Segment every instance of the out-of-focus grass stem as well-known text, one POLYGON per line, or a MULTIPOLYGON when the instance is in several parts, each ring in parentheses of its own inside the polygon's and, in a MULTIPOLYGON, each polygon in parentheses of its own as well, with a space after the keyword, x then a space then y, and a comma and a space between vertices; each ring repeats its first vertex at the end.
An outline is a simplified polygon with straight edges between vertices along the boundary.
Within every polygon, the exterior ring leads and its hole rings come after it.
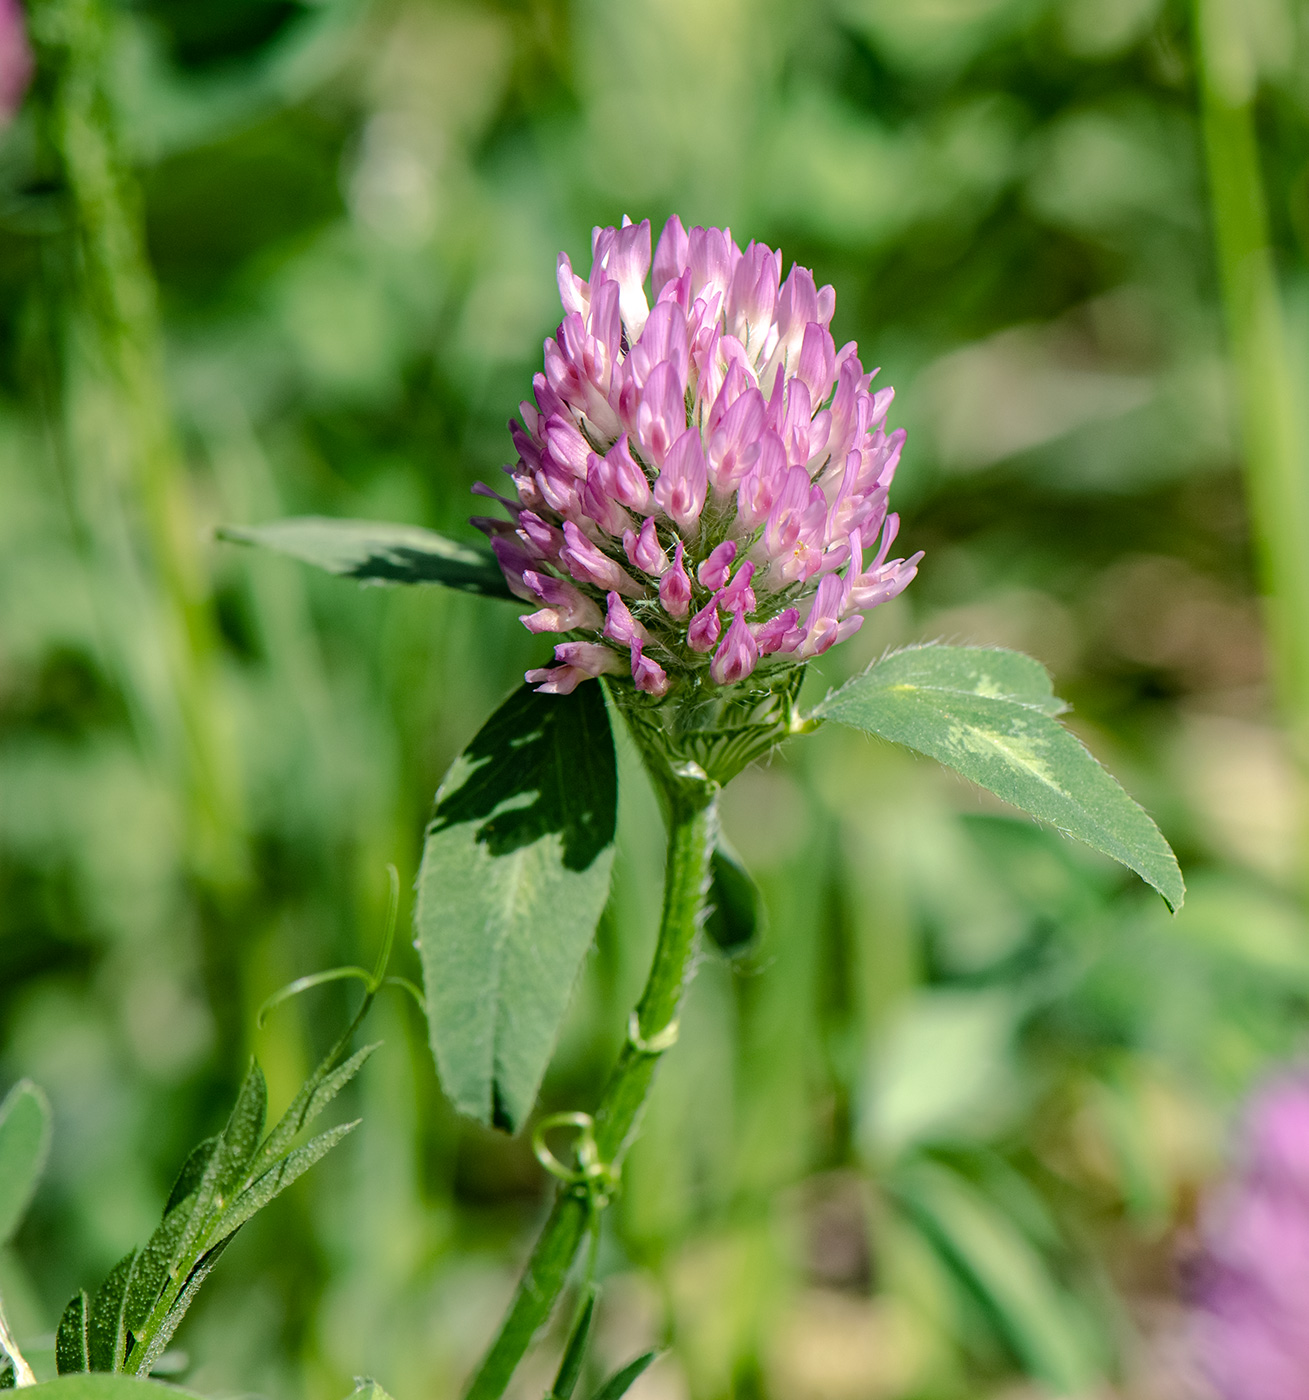
POLYGON ((1258 75, 1242 27, 1241 0, 1194 0, 1195 51, 1204 143, 1219 276, 1237 382, 1247 490, 1282 711, 1291 734, 1304 792, 1309 776, 1309 475, 1295 402, 1296 393, 1260 170, 1254 107, 1258 75))
MULTIPOLYGON (((218 649, 207 584, 199 564, 199 534, 190 504, 185 465, 168 403, 155 283, 147 260, 137 191, 117 148, 114 111, 104 88, 109 23, 101 0, 38 0, 31 12, 32 30, 45 61, 53 70, 51 132, 63 164, 75 242, 76 290, 72 299, 100 375, 106 379, 124 448, 128 513, 136 518, 155 593, 153 615, 175 708, 176 744, 188 799, 188 847, 193 869, 212 888, 228 888, 241 879, 240 803, 235 764, 225 750, 215 675, 218 649)), ((81 470, 112 471, 109 453, 99 463, 82 465, 81 470)))

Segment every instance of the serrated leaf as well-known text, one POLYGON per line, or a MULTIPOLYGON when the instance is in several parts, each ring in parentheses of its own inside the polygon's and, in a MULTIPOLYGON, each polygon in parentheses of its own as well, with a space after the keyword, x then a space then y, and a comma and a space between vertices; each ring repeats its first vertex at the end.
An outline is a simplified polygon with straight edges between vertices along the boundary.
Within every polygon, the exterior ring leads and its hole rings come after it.
POLYGON ((600 686, 585 684, 568 696, 541 695, 524 685, 499 708, 452 767, 437 793, 435 817, 428 828, 419 879, 415 919, 424 971, 431 1042, 446 1093, 461 1112, 514 1131, 530 1111, 608 892, 616 816, 616 768, 609 718, 600 686))
POLYGON ((166 1218, 179 1204, 197 1190, 218 1142, 218 1135, 202 1140, 189 1154, 178 1174, 165 1205, 163 1214, 166 1218))
POLYGON ((63 1375, 25 1389, 25 1400, 189 1400, 203 1400, 196 1393, 156 1381, 147 1381, 128 1374, 87 1373, 63 1375))
POLYGON ((706 934, 719 949, 730 954, 740 953, 754 939, 762 924, 764 912, 762 894, 732 847, 720 835, 711 856, 711 883, 707 901, 708 913, 704 926, 706 934))
POLYGON ((620 1400, 645 1371, 657 1358, 660 1353, 652 1350, 640 1356, 609 1378, 596 1394, 593 1400, 620 1400))
POLYGON ((305 1083, 277 1124, 260 1147, 250 1166, 250 1176, 259 1177, 284 1154, 299 1133, 323 1111, 358 1072, 379 1046, 379 1042, 363 1047, 333 1070, 329 1070, 331 1055, 327 1057, 305 1083))
POLYGON ((56 1334, 56 1368, 60 1375, 91 1371, 88 1328, 90 1308, 86 1292, 82 1290, 71 1299, 61 1317, 56 1334))
POLYGON ((209 1241, 214 1243, 233 1234, 260 1209, 289 1186, 355 1128, 361 1120, 356 1120, 324 1132, 290 1153, 237 1196, 220 1216, 210 1232, 209 1241))
POLYGON ((224 526, 217 531, 219 537, 232 542, 253 545, 279 552, 333 573, 362 581, 411 584, 432 583, 488 596, 509 599, 513 598, 494 555, 487 549, 455 541, 433 531, 410 525, 319 517, 294 517, 259 526, 246 527, 224 526))
POLYGON ((832 694, 814 711, 815 717, 843 723, 933 757, 1008 802, 1130 867, 1156 889, 1174 910, 1180 907, 1186 890, 1174 854, 1154 822, 1071 733, 1053 719, 1055 700, 1045 695, 1032 669, 1016 663, 1017 653, 927 645, 888 656, 832 694))
POLYGON ((89 1369, 98 1372, 112 1372, 120 1370, 127 1351, 128 1324, 126 1316, 128 1295, 141 1251, 134 1249, 113 1269, 97 1291, 91 1303, 89 1322, 87 1326, 89 1369))
POLYGON ((1016 1227, 967 1181, 934 1163, 921 1162, 900 1176, 894 1194, 949 1264, 985 1302, 997 1328, 1027 1372, 1063 1396, 1081 1396, 1093 1392, 1100 1377, 1085 1318, 1078 1316, 1076 1301, 1055 1281, 1038 1252, 1016 1227))
POLYGON ((49 1104, 43 1091, 29 1080, 20 1080, 0 1103, 0 1247, 10 1239, 20 1224, 41 1176, 48 1155, 51 1131, 51 1114, 49 1104))

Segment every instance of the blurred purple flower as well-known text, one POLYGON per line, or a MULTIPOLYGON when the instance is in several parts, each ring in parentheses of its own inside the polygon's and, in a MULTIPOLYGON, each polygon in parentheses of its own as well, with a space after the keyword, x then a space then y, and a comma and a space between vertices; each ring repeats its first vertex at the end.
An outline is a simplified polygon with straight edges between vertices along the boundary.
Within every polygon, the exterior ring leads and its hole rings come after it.
POLYGON ((1197 1283, 1196 1343, 1203 1366, 1223 1400, 1309 1400, 1309 1070, 1276 1079, 1256 1095, 1247 1112, 1243 1165, 1214 1204, 1203 1227, 1203 1251, 1197 1283))
POLYGON ((565 318, 545 346, 544 369, 511 429, 519 460, 508 469, 517 499, 505 502, 513 523, 483 520, 514 593, 546 605, 523 620, 531 630, 572 633, 556 650, 557 667, 527 673, 542 689, 560 694, 593 675, 628 669, 636 689, 661 697, 687 678, 722 687, 743 683, 758 669, 777 672, 824 651, 859 629, 863 612, 898 594, 914 576, 920 556, 887 560, 899 524, 887 500, 906 434, 883 428, 894 391, 872 392, 853 341, 838 350, 829 331, 836 295, 796 265, 782 281, 782 255, 756 242, 741 251, 726 230, 684 227, 674 216, 653 249, 652 306, 645 290, 652 263, 649 221, 593 230, 590 280, 581 280, 561 254, 557 272, 565 318))
POLYGON ((18 0, 0 0, 0 128, 8 123, 20 105, 33 71, 33 57, 27 38, 23 12, 18 0))

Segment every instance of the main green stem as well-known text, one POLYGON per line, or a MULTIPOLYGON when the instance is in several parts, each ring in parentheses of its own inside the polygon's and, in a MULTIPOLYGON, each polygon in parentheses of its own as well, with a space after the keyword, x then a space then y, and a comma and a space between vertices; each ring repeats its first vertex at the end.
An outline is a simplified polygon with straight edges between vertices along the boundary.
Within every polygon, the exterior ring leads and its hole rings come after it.
MULTIPOLYGON (((669 828, 663 913, 651 971, 637 1010, 637 1038, 628 1037, 595 1114, 594 1137, 599 1160, 616 1172, 635 1134, 656 1070, 666 1032, 676 1021, 704 908, 717 823, 716 802, 717 785, 704 780, 656 774, 669 828)), ((581 1188, 561 1189, 532 1254, 502 1328, 472 1382, 465 1400, 498 1400, 538 1329, 548 1318, 564 1286, 595 1209, 590 1195, 581 1188)))

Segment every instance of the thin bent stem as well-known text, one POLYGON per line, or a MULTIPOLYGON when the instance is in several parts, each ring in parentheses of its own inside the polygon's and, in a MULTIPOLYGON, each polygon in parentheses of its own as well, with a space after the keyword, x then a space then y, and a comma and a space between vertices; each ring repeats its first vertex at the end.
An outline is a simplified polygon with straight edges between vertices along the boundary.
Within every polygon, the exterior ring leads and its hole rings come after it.
MULTIPOLYGON (((594 1118, 594 1140, 600 1162, 616 1173, 635 1135, 662 1049, 670 1045, 704 908, 717 823, 716 783, 667 775, 657 776, 669 826, 663 914, 651 971, 635 1015, 636 1024, 611 1075, 594 1118)), ((593 1194, 582 1186, 561 1189, 532 1254, 504 1323, 468 1390, 466 1400, 498 1400, 540 1326, 546 1321, 563 1289, 576 1256, 598 1207, 593 1194)))

